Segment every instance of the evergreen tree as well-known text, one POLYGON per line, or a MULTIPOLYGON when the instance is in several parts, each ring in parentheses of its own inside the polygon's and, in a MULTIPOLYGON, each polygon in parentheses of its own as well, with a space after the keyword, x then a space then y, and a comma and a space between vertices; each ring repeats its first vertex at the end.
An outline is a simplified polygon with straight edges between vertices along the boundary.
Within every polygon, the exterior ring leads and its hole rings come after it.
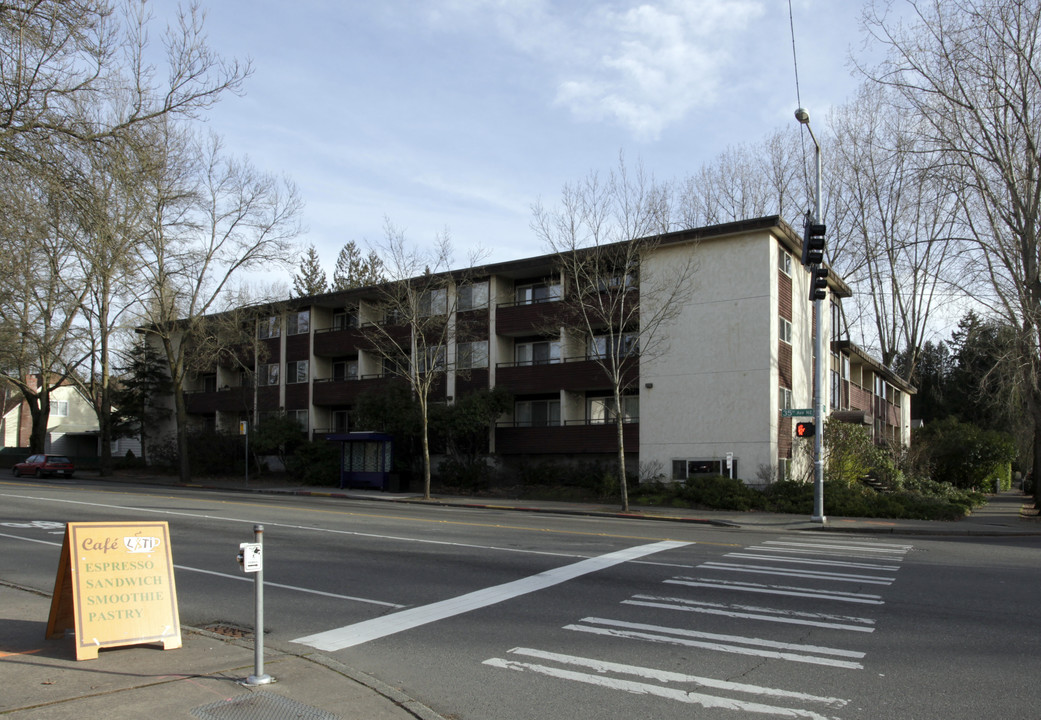
POLYGON ((320 264, 317 252, 314 246, 310 245, 300 264, 300 268, 293 280, 293 290, 296 297, 301 297, 321 294, 328 291, 326 275, 320 264))
POLYGON ((147 460, 147 428, 153 427, 170 414, 170 410, 153 404, 157 398, 167 396, 171 391, 171 383, 167 374, 163 357, 157 349, 144 340, 139 340, 129 351, 126 364, 119 369, 122 375, 118 387, 112 392, 113 410, 112 438, 140 436, 141 457, 147 460))
POLYGON ((371 251, 364 258, 361 251, 354 241, 349 241, 341 250, 338 256, 332 279, 332 290, 337 291, 346 290, 378 284, 385 281, 383 262, 375 251, 371 251))

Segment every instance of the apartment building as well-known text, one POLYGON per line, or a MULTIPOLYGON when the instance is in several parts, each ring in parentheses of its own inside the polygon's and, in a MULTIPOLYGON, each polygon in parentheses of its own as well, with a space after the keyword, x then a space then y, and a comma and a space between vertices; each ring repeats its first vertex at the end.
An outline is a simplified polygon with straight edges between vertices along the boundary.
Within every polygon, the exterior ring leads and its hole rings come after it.
MULTIPOLYGON (((445 287, 451 298, 431 297, 431 305, 454 308, 454 322, 466 327, 436 364, 443 373, 431 400, 448 403, 480 388, 504 387, 514 395, 513 409, 489 430, 489 449, 496 458, 560 459, 611 458, 618 447, 613 417, 622 413, 627 456, 643 477, 685 478, 692 474, 718 472, 756 483, 801 470, 806 461, 795 448, 793 420, 783 410, 812 407, 814 327, 808 272, 799 262, 802 238, 777 216, 669 233, 640 259, 644 273, 681 263, 693 252, 697 266, 690 295, 675 319, 660 331, 668 342, 657 352, 641 356, 631 370, 623 407, 616 407, 607 378, 594 359, 602 339, 551 329, 553 313, 567 293, 557 256, 548 255, 472 268, 464 280, 445 287)), ((202 426, 230 430, 267 412, 286 412, 316 437, 365 429, 352 424, 352 410, 359 397, 396 381, 366 338, 366 324, 396 322, 382 314, 376 287, 294 299, 287 304, 257 309, 257 339, 262 349, 253 374, 222 366, 197 376, 186 390, 189 415, 202 426)), ((910 387, 848 340, 832 337, 842 299, 850 296, 850 288, 832 272, 824 321, 830 342, 830 381, 824 388, 826 406, 842 420, 865 424, 879 441, 910 442, 910 387)))

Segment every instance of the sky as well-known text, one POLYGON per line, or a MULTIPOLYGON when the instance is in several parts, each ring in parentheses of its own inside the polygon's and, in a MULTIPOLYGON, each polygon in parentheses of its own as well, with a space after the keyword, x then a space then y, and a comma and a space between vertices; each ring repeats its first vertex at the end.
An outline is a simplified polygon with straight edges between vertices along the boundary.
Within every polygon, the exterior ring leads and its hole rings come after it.
MULTIPOLYGON (((554 206, 564 185, 617 166, 620 154, 659 180, 680 180, 733 145, 757 142, 777 130, 796 124, 793 111, 801 104, 821 123, 830 108, 852 96, 859 82, 848 70, 848 56, 858 48, 860 3, 853 0, 791 0, 792 21, 787 0, 257 0, 202 0, 209 43, 224 56, 252 60, 254 70, 242 96, 228 96, 206 115, 208 126, 224 138, 226 148, 267 172, 289 177, 297 186, 305 205, 300 246, 314 245, 330 279, 338 251, 351 239, 364 247, 382 239, 386 219, 402 230, 411 243, 428 246, 440 231, 449 231, 459 267, 479 248, 485 261, 500 262, 547 253, 530 228, 534 202, 554 206), (798 61, 799 95, 793 59, 792 24, 798 61)), ((176 0, 150 0, 159 26, 175 16, 176 0)))

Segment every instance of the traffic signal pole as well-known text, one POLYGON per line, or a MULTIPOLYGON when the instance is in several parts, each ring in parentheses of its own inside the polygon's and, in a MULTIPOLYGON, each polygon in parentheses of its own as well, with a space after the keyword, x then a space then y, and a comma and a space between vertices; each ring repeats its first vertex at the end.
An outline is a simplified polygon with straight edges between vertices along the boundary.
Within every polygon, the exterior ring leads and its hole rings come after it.
MULTIPOLYGON (((824 390, 825 367, 830 357, 826 354, 828 345, 825 341, 824 304, 826 297, 826 285, 827 271, 823 266, 823 243, 819 263, 811 266, 811 290, 815 315, 815 349, 816 361, 813 371, 813 400, 815 433, 813 458, 814 472, 814 505, 811 521, 826 523, 823 504, 823 450, 822 439, 825 413, 824 390), (817 278, 825 279, 824 292, 817 292, 817 278)), ((808 111, 800 107, 795 113, 796 119, 807 128, 815 147, 816 170, 814 212, 807 224, 807 231, 804 236, 804 264, 807 259, 807 245, 812 234, 811 229, 819 230, 822 241, 824 236, 822 201, 822 162, 820 145, 813 133, 808 111)))

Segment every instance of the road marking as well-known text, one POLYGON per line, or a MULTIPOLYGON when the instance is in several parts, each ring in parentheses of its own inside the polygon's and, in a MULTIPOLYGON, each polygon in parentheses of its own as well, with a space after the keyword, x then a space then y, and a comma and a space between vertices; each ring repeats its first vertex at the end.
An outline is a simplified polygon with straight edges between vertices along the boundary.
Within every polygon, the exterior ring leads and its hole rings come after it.
POLYGON ((887 577, 819 571, 787 569, 781 569, 768 566, 745 565, 725 563, 707 562, 698 566, 699 569, 749 573, 811 579, 827 580, 839 582, 849 582, 861 584, 891 585, 896 578, 887 577))
POLYGON ((874 620, 866 618, 783 610, 763 607, 734 604, 723 604, 690 600, 678 598, 637 595, 621 604, 625 604, 745 619, 760 620, 770 622, 861 632, 874 632, 874 620))
MULTIPOLYGON (((328 597, 393 608, 402 608, 406 606, 404 605, 354 596, 350 596, 271 582, 264 578, 264 588, 278 588, 298 592, 328 597)), ((241 574, 229 574, 174 564, 175 569, 216 576, 232 580, 255 583, 255 579, 241 574)))
POLYGON ((710 708, 718 708, 747 713, 765 714, 783 718, 806 718, 810 720, 827 720, 827 716, 805 709, 791 708, 723 697, 615 677, 609 677, 608 674, 636 677, 661 683, 686 684, 698 687, 762 697, 769 700, 815 703, 838 709, 848 704, 847 700, 727 681, 678 673, 523 648, 514 648, 508 652, 514 655, 592 670, 590 673, 534 663, 521 662, 503 658, 492 658, 484 661, 484 665, 523 672, 533 672, 552 677, 643 695, 649 695, 710 708))
POLYGON ((862 669, 864 665, 852 659, 862 659, 866 653, 835 648, 773 641, 764 639, 711 633, 598 618, 586 617, 579 622, 605 627, 593 627, 575 624, 567 625, 564 629, 600 635, 702 648, 710 650, 847 669, 862 669), (842 657, 852 660, 833 659, 842 657))
MULTIPOLYGON (((271 582, 265 579, 264 587, 275 587, 292 591, 329 597, 394 608, 402 608, 404 605, 365 598, 337 594, 305 588, 271 582)), ((254 578, 245 576, 241 574, 229 574, 175 564, 174 567, 179 570, 206 574, 232 580, 254 583, 254 578)), ((0 533, 1 537, 48 545, 57 547, 61 547, 61 543, 0 533)))
POLYGON ((324 651, 340 650, 505 601, 568 581, 578 577, 666 550, 687 546, 688 542, 664 541, 634 547, 587 559, 574 564, 546 571, 536 575, 431 604, 402 611, 385 616, 296 639, 292 642, 311 646, 324 651))
POLYGON ((873 553, 881 553, 906 554, 913 546, 903 545, 873 545, 829 542, 831 543, 807 543, 779 540, 765 541, 765 545, 833 550, 850 551, 873 553))
MULTIPOLYGON (((585 558, 589 556, 574 553, 554 552, 449 541, 323 528, 310 525, 299 525, 267 520, 262 523, 269 528, 281 528, 379 540, 385 540, 530 555, 570 558, 585 558)), ((406 520, 411 522, 491 528, 621 540, 650 541, 667 541, 667 538, 624 535, 598 532, 585 532, 569 530, 484 523, 471 523, 410 517, 339 511, 310 508, 293 508, 303 512, 372 518, 406 520)), ((63 503, 131 512, 156 514, 174 517, 184 517, 252 525, 257 523, 258 519, 245 519, 216 515, 82 501, 60 498, 49 498, 0 492, 0 496, 56 503, 63 503)), ((243 505, 255 509, 257 504, 239 503, 222 500, 187 498, 193 501, 230 505, 243 505)), ((738 543, 699 542, 698 545, 734 548, 739 547, 738 543)), ((273 505, 263 504, 263 509, 270 509, 273 505)), ((109 493, 114 491, 91 490, 109 493)), ((176 497, 180 501, 186 498, 176 497)), ((692 541, 685 544, 696 544, 692 541)), ((693 567, 688 565, 678 567, 693 567)))
POLYGON ((818 565, 830 567, 837 567, 895 572, 901 568, 895 565, 881 565, 873 563, 863 563, 833 560, 794 558, 746 553, 735 552, 727 554, 723 557, 729 558, 759 560, 767 560, 777 563, 784 563, 810 565, 818 565))
POLYGON ((884 604, 879 594, 849 593, 837 591, 816 590, 812 591, 805 588, 714 580, 703 580, 695 578, 677 578, 663 581, 667 584, 719 589, 723 590, 832 600, 855 603, 878 605, 884 604))

